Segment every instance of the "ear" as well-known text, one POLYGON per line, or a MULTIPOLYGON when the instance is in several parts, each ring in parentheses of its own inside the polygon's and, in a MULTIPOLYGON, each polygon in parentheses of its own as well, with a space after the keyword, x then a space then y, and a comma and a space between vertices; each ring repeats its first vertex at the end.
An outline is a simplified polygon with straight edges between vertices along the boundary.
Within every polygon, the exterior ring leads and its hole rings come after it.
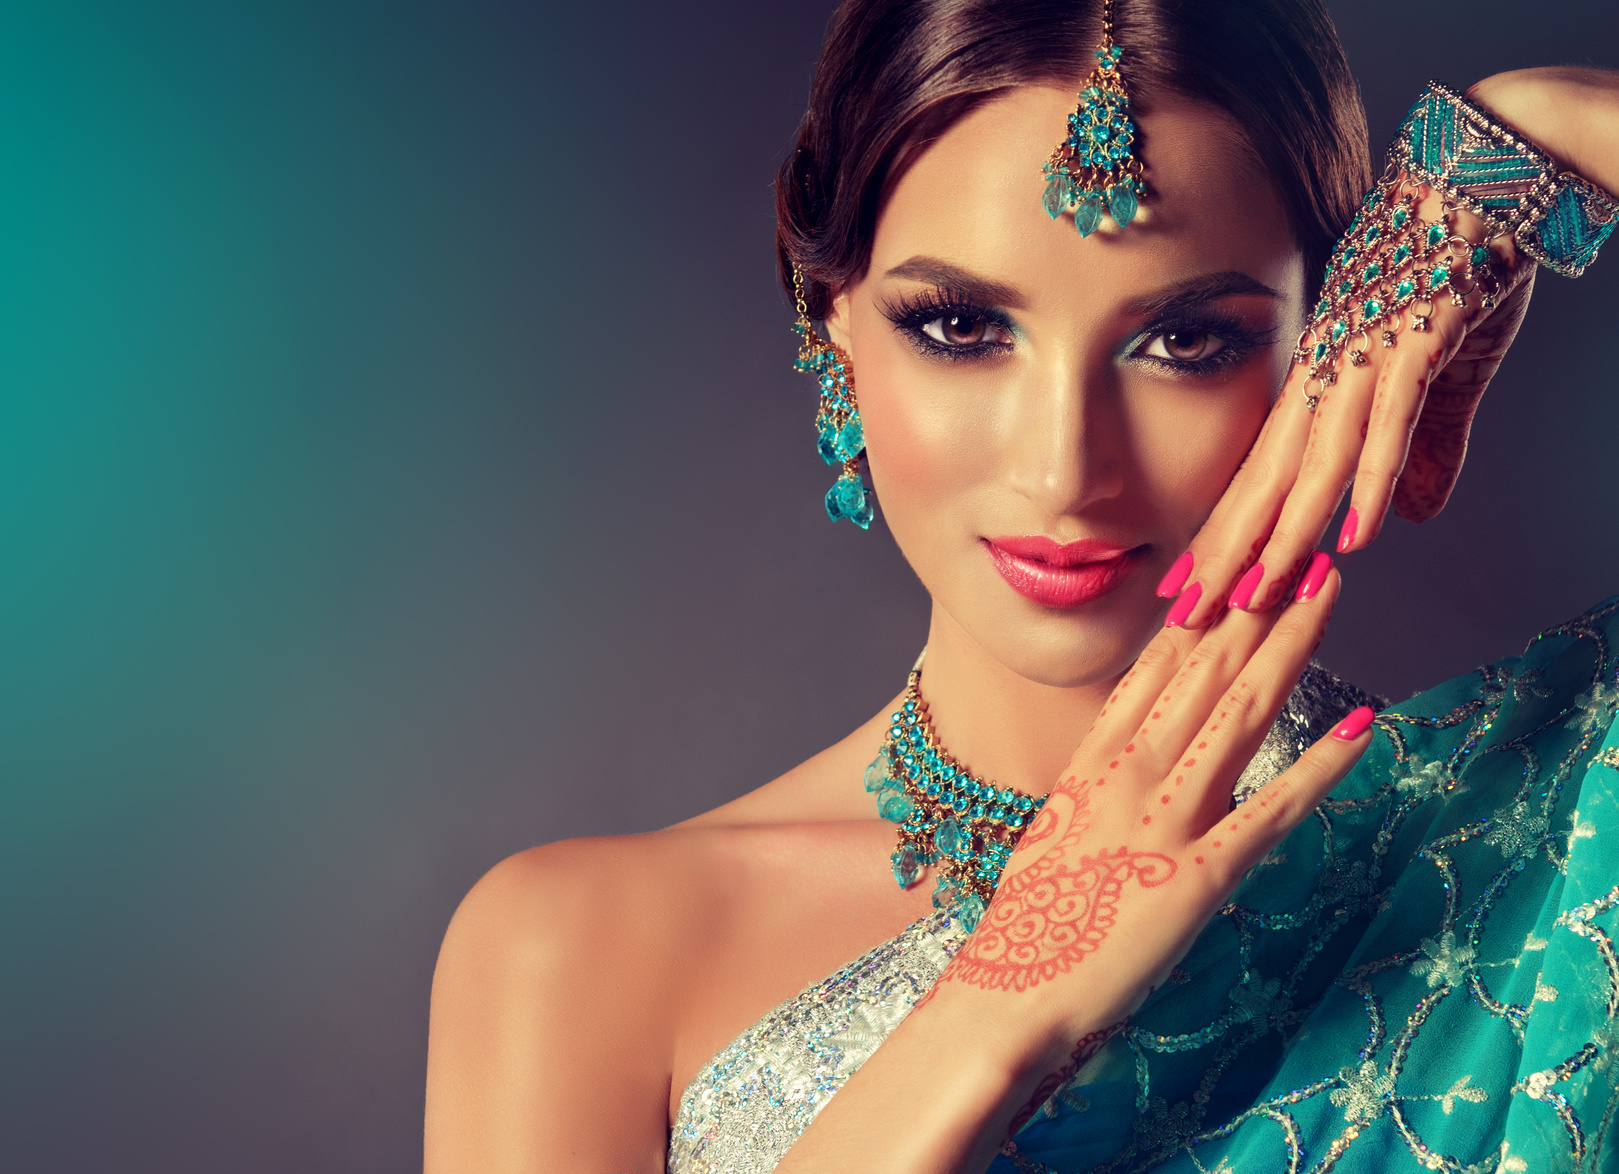
POLYGON ((826 317, 823 321, 826 338, 853 360, 849 329, 851 305, 849 293, 846 287, 833 295, 826 317))

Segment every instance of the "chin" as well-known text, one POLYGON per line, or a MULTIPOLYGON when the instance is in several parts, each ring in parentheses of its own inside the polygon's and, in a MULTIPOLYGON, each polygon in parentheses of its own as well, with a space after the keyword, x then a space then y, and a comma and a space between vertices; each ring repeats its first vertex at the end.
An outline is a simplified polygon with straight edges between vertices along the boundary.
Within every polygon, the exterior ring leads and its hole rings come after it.
POLYGON ((997 579, 993 597, 970 609, 971 615, 954 612, 956 620, 988 656, 1026 680, 1056 688, 1074 688, 1110 681, 1126 671, 1162 624, 1163 603, 1150 593, 1150 585, 1126 583, 1104 597, 1070 609, 1043 608, 1017 595, 997 579))

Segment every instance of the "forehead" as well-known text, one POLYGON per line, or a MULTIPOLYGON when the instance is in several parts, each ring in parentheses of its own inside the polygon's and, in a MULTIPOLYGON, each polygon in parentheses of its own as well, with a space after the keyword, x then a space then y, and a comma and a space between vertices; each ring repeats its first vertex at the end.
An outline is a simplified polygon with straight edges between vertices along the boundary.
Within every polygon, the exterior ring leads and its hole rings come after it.
POLYGON ((876 228, 870 272, 876 276, 913 255, 937 257, 1030 292, 1031 297, 1081 298, 1087 304, 1144 293, 1204 272, 1242 271, 1291 297, 1302 297, 1301 261, 1284 212, 1230 117, 1210 105, 1168 97, 1133 115, 1139 127, 1136 149, 1145 166, 1149 193, 1136 220, 1121 231, 1108 218, 1090 238, 1080 238, 1069 215, 1052 222, 1041 205, 1042 164, 1066 130, 1066 120, 1077 99, 1071 90, 1043 86, 1018 87, 974 109, 925 149, 895 185, 876 228))

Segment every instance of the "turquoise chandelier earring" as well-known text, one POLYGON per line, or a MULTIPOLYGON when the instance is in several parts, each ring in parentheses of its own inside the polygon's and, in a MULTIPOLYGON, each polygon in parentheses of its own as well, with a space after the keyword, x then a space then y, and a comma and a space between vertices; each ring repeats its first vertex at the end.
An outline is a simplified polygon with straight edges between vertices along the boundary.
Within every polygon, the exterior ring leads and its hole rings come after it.
POLYGON ((809 320, 801 270, 793 265, 794 298, 798 317, 793 327, 801 341, 793 369, 816 377, 821 395, 815 422, 818 451, 828 465, 840 466, 839 475, 823 499, 827 515, 833 521, 848 519, 863 530, 868 529, 874 517, 872 498, 861 477, 859 463, 865 444, 848 357, 838 347, 820 337, 809 320))
POLYGON ((1083 238, 1098 229, 1104 212, 1123 228, 1136 217, 1140 200, 1146 193, 1143 165, 1134 152, 1136 126, 1130 118, 1130 97, 1120 69, 1124 51, 1112 41, 1111 0, 1104 0, 1102 12, 1102 42, 1095 55, 1098 62, 1079 93, 1077 109, 1068 117, 1069 135, 1055 148, 1042 169, 1046 180, 1042 203, 1052 220, 1071 210, 1077 230, 1083 238))

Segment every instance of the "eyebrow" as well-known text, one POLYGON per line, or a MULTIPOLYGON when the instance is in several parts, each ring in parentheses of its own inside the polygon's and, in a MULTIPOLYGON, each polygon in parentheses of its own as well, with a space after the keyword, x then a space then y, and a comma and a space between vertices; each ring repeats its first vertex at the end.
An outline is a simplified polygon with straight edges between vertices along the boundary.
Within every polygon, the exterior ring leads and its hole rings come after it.
POLYGON ((1193 277, 1137 299, 1130 304, 1131 311, 1146 318, 1159 318, 1227 297, 1245 295, 1261 296, 1279 300, 1281 296, 1276 290, 1240 271, 1229 270, 1193 277))
POLYGON ((886 271, 885 277, 913 280, 940 287, 984 304, 1001 306, 1010 309, 1024 309, 1026 304, 1024 297, 1016 287, 977 275, 961 267, 933 257, 916 255, 886 271))
MULTIPOLYGON (((1226 297, 1247 295, 1281 299, 1279 292, 1241 271, 1227 270, 1189 278, 1137 299, 1130 304, 1131 313, 1147 318, 1160 318, 1226 297)), ((966 269, 934 257, 916 255, 887 270, 885 277, 913 280, 948 289, 978 301, 1011 309, 1025 309, 1025 299, 1016 287, 977 275, 966 269)))

